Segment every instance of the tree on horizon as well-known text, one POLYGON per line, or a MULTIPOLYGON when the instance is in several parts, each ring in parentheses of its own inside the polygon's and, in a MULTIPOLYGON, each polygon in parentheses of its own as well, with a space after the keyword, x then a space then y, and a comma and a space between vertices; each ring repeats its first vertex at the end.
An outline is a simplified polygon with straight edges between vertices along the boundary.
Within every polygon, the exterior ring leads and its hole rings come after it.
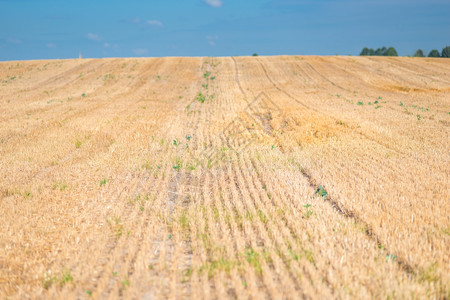
POLYGON ((391 47, 387 49, 385 53, 385 56, 398 56, 398 54, 395 48, 393 47, 391 47))
POLYGON ((441 57, 448 58, 450 57, 450 46, 447 46, 443 48, 441 53, 441 57))
POLYGON ((417 50, 416 50, 413 56, 414 57, 425 57, 423 50, 419 49, 417 50))
POLYGON ((360 56, 398 56, 398 54, 395 48, 393 47, 386 48, 384 45, 383 47, 379 48, 378 47, 375 51, 374 49, 365 47, 362 51, 361 50, 360 56))
POLYGON ((440 54, 438 50, 434 49, 430 51, 428 55, 428 57, 440 57, 440 54))

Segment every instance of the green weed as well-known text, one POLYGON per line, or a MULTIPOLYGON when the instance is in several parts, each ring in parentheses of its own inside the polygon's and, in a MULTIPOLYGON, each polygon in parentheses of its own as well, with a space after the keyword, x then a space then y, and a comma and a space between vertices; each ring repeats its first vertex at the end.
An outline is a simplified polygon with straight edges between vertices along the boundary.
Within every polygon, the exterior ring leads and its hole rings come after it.
POLYGON ((175 166, 174 164, 173 169, 177 170, 178 171, 182 168, 183 164, 181 158, 179 157, 177 157, 175 162, 175 166))
POLYGON ((228 274, 229 274, 232 268, 238 265, 238 262, 232 261, 226 259, 221 257, 222 258, 210 260, 208 261, 200 267, 199 272, 201 275, 203 272, 207 272, 208 276, 208 278, 212 278, 218 272, 222 271, 228 274))
POLYGON ((442 231, 443 233, 450 236, 450 227, 446 228, 443 228, 442 231))
POLYGON ((317 194, 323 198, 327 197, 328 195, 327 191, 321 186, 323 185, 319 185, 319 186, 316 191, 316 195, 317 194))
POLYGON ((45 273, 43 277, 42 282, 44 289, 48 289, 53 283, 57 281, 57 277, 53 275, 50 274, 52 273, 45 273))
POLYGON ((183 230, 185 230, 189 228, 189 220, 187 216, 187 211, 185 210, 183 210, 180 217, 179 218, 179 222, 183 230))
POLYGON ((57 283, 62 287, 67 283, 72 282, 73 284, 73 278, 71 274, 69 269, 63 269, 59 275, 52 275, 51 271, 44 273, 42 281, 44 289, 48 289, 52 284, 57 283))
POLYGON ((385 258, 387 262, 388 261, 392 261, 398 258, 396 257, 398 256, 396 256, 392 254, 387 254, 385 258))
POLYGON ((296 261, 298 261, 300 257, 299 256, 299 255, 295 253, 292 249, 289 249, 289 253, 293 260, 294 259, 296 261))
POLYGON ((67 188, 67 184, 59 182, 58 182, 54 184, 53 189, 55 190, 60 189, 58 190, 63 191, 67 188))
POLYGON ((268 223, 268 219, 261 210, 257 210, 259 211, 257 213, 260 219, 260 220, 263 224, 267 224, 268 223))
POLYGON ((196 98, 196 100, 202 103, 204 103, 206 101, 206 97, 200 92, 200 94, 199 92, 196 98))
POLYGON ((122 284, 124 287, 128 287, 130 286, 130 282, 127 276, 124 276, 124 278, 122 282, 122 284))
POLYGON ((313 213, 313 211, 308 208, 311 207, 311 204, 307 204, 303 206, 308 210, 306 210, 305 217, 308 219, 313 213))
POLYGON ((110 228, 110 229, 115 237, 117 239, 122 236, 124 228, 120 218, 116 216, 115 216, 113 221, 109 219, 107 219, 107 222, 110 228))
POLYGON ((315 266, 315 262, 312 251, 308 250, 304 250, 302 254, 303 257, 308 261, 315 266))
POLYGON ((66 269, 63 272, 63 273, 60 280, 60 285, 63 286, 67 283, 69 282, 73 282, 73 278, 70 272, 70 270, 66 269))
POLYGON ((254 267, 254 268, 259 275, 262 275, 262 267, 259 259, 260 255, 258 252, 257 252, 252 248, 248 248, 245 254, 246 255, 246 259, 249 264, 254 267))
POLYGON ((105 82, 109 80, 107 79, 114 79, 115 77, 115 76, 111 74, 108 74, 104 75, 103 81, 105 82))
POLYGON ((438 273, 438 264, 439 263, 435 262, 431 264, 421 272, 420 277, 421 280, 424 281, 431 282, 435 282, 439 281, 440 277, 438 273))
POLYGON ((189 268, 183 271, 183 277, 182 282, 184 283, 190 280, 193 274, 194 270, 191 268, 189 268))
POLYGON ((151 166, 150 162, 146 161, 148 162, 145 162, 142 166, 143 169, 150 170, 152 168, 152 164, 151 166))

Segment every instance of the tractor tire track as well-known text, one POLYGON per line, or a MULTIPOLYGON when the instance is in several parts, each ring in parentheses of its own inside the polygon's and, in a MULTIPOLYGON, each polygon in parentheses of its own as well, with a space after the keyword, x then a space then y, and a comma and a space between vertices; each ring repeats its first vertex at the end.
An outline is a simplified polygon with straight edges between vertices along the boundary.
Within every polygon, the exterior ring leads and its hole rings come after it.
MULTIPOLYGON (((338 203, 335 199, 329 196, 325 199, 335 211, 339 214, 347 218, 353 219, 357 223, 364 227, 368 229, 365 232, 367 237, 372 240, 376 242, 377 245, 383 245, 387 249, 389 248, 386 244, 382 242, 379 236, 375 234, 373 230, 366 221, 362 219, 353 212, 346 208, 342 203, 338 203)), ((406 259, 400 258, 395 260, 401 269, 408 274, 411 275, 415 274, 413 267, 408 263, 406 259)), ((310 186, 312 191, 315 192, 319 185, 314 178, 310 175, 308 171, 302 170, 301 174, 308 180, 310 186)), ((268 79, 278 90, 286 95, 298 103, 300 103, 298 100, 278 87, 268 74, 267 70, 262 63, 258 60, 265 74, 268 79)), ((305 105, 301 103, 306 109, 311 109, 305 105)), ((310 67, 315 70, 312 66, 310 67)))

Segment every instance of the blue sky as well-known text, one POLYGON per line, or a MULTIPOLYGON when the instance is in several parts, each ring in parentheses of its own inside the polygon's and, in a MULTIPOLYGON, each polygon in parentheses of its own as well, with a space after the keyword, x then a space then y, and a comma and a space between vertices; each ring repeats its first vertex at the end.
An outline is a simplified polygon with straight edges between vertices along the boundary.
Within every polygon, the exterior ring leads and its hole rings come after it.
POLYGON ((74 58, 81 52, 84 57, 193 56, 217 56, 250 55, 256 52, 260 55, 358 55, 363 47, 377 48, 384 46, 394 46, 400 55, 409 55, 421 47, 427 53, 432 49, 440 50, 450 44, 450 0, 246 0, 166 0, 162 1, 144 0, 127 1, 107 0, 0 0, 0 61, 37 59, 74 58))

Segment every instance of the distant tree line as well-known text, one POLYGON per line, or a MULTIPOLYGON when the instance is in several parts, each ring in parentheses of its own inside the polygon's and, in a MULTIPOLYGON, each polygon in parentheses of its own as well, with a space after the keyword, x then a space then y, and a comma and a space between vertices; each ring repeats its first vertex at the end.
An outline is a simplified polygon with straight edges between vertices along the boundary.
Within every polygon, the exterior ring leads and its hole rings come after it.
POLYGON ((387 48, 383 46, 382 48, 379 48, 375 50, 374 49, 365 47, 362 51, 361 50, 360 56, 398 56, 398 54, 395 48, 393 47, 391 47, 387 48))
MULTIPOLYGON (((441 53, 436 49, 431 50, 428 55, 428 57, 443 57, 447 58, 450 57, 450 46, 447 46, 442 49, 441 53)), ((419 50, 416 50, 413 56, 416 57, 425 57, 424 51, 421 49, 417 49, 419 50)))
MULTIPOLYGON (((386 48, 386 47, 379 48, 375 50, 370 48, 365 47, 362 51, 361 50, 360 56, 398 56, 398 54, 395 48, 393 47, 386 48)), ((428 54, 428 57, 443 57, 447 58, 450 57, 450 46, 445 46, 442 50, 440 54, 439 51, 435 49, 431 50, 428 54)), ((417 50, 416 50, 413 56, 416 57, 425 57, 425 54, 423 50, 419 49, 417 50)))

